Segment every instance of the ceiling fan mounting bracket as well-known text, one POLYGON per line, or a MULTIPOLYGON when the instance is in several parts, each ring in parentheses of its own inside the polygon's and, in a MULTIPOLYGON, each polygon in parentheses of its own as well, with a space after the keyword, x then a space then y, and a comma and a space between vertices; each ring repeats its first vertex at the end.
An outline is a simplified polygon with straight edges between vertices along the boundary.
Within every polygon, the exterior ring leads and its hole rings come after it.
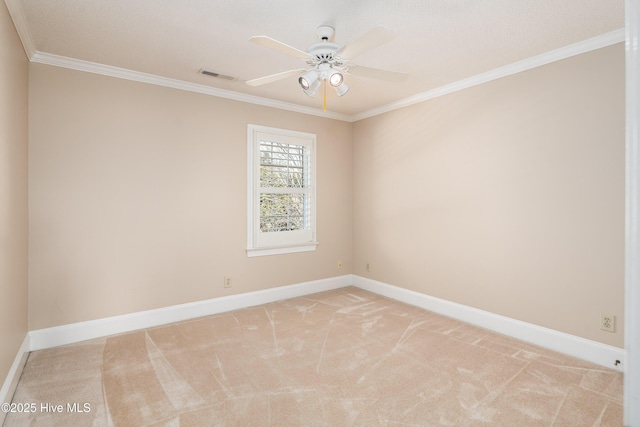
POLYGON ((333 27, 326 25, 320 25, 316 30, 317 35, 321 41, 310 46, 305 52, 314 57, 306 62, 308 65, 316 68, 321 64, 329 64, 333 66, 339 67, 343 65, 343 61, 337 56, 335 54, 340 48, 340 46, 329 41, 333 39, 335 31, 333 27))
POLYGON ((316 33, 320 39, 320 40, 324 41, 328 41, 332 39, 334 35, 335 31, 333 27, 325 25, 321 25, 316 29, 316 33))

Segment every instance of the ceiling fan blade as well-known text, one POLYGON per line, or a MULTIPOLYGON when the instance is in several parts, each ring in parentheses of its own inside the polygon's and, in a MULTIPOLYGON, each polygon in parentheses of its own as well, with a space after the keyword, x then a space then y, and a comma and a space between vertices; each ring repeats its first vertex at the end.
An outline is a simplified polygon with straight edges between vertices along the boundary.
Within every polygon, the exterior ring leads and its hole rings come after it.
POLYGON ((350 67, 348 72, 352 75, 370 78, 387 81, 396 82, 402 82, 408 77, 408 73, 387 70, 376 68, 357 66, 350 67))
POLYGON ((395 37, 395 33, 389 28, 379 25, 370 30, 366 33, 350 43, 344 46, 337 51, 338 56, 344 59, 352 59, 361 54, 382 44, 391 40, 395 37))
POLYGON ((291 70, 279 73, 258 78, 246 81, 245 83, 250 86, 259 86, 276 81, 289 77, 302 74, 303 72, 308 71, 305 69, 294 69, 296 70, 291 70))
POLYGON ((265 36, 252 36, 249 40, 255 43, 263 46, 294 57, 301 59, 312 59, 313 56, 303 51, 285 44, 269 37, 265 36))

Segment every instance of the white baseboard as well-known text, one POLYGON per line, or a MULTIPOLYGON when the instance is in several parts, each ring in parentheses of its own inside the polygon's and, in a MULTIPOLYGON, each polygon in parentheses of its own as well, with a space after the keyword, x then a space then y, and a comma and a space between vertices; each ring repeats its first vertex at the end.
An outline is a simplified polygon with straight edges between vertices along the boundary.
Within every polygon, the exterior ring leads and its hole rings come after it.
POLYGON ((29 332, 31 351, 54 347, 136 330, 148 328, 166 324, 234 310, 334 289, 351 285, 352 275, 345 275, 336 277, 240 294, 172 306, 106 318, 76 323, 36 330, 29 332))
POLYGON ((469 323, 527 342, 613 369, 623 372, 624 358, 624 349, 607 345, 536 325, 427 295, 359 276, 353 275, 353 285, 362 289, 415 306, 469 323), (616 361, 621 361, 616 366, 616 361))
MULTIPOLYGON (((5 403, 9 403, 11 400, 27 359, 28 354, 30 350, 30 339, 29 334, 26 334, 22 344, 18 351, 13 363, 6 377, 2 387, 0 390, 0 404, 5 403)), ((0 411, 0 426, 3 425, 6 414, 4 411, 0 411)))
MULTIPOLYGON (((11 399, 29 352, 33 351, 107 336, 249 307, 349 286, 355 286, 371 292, 469 323, 518 339, 613 369, 622 371, 624 364, 615 365, 616 360, 624 362, 624 350, 575 336, 420 293, 356 275, 346 275, 336 277, 190 303, 106 318, 31 331, 25 337, 12 366, 0 391, 0 404, 11 399)), ((0 425, 2 425, 4 413, 0 413, 0 425)))
POLYGON ((218 298, 106 318, 31 331, 28 335, 26 351, 33 351, 132 331, 234 310, 344 287, 352 285, 371 292, 491 330, 502 334, 610 368, 622 371, 624 364, 624 349, 614 347, 561 332, 434 297, 356 275, 346 275, 218 298), (622 362, 616 366, 615 360, 622 362))

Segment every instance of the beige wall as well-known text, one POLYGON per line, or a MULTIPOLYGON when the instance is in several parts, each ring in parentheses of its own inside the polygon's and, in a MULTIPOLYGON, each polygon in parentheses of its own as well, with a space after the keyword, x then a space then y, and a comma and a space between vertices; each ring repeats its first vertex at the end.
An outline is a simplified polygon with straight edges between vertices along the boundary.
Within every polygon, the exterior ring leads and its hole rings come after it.
POLYGON ((28 232, 27 209, 27 172, 28 168, 27 153, 28 136, 27 131, 28 61, 7 10, 4 2, 0 2, 0 388, 9 370, 27 333, 27 288, 28 284, 27 255, 28 232))
POLYGON ((354 134, 354 273, 423 293, 623 348, 624 234, 624 46, 620 44, 555 63, 355 123, 354 134), (617 315, 618 331, 613 334, 599 330, 600 312, 617 315), (368 274, 363 267, 368 260, 372 268, 368 274))
POLYGON ((30 249, 29 328, 37 329, 346 274, 351 273, 352 124, 146 84, 37 64, 30 64, 30 249), (319 246, 316 252, 250 258, 246 256, 246 223, 247 127, 248 123, 317 133, 317 227, 319 246), (231 276, 233 288, 223 289, 223 276, 231 276), (337 260, 343 260, 344 268, 337 270, 337 260))
POLYGON ((30 64, 30 249, 29 328, 42 328, 350 273, 356 274, 608 344, 623 347, 624 153, 624 46, 615 45, 352 124, 39 64, 30 64), (250 123, 318 133, 318 252, 255 258, 246 258, 246 125, 250 123), (600 312, 617 315, 618 329, 614 335, 599 330, 600 312), (221 278, 231 275, 234 287, 224 290, 221 278), (338 259, 346 263, 342 271, 335 268, 338 259), (363 271, 368 260, 372 272, 363 271))

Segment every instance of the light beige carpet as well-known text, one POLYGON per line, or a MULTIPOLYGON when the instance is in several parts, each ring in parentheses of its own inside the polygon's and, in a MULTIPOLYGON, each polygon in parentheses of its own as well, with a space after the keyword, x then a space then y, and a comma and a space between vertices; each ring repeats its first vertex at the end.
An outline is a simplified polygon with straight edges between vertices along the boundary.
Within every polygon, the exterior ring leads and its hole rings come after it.
POLYGON ((5 426, 438 426, 622 426, 622 373, 556 353, 351 287, 67 346, 33 352, 29 358, 14 397, 14 403, 37 404, 35 413, 9 413, 5 426), (60 404, 63 412, 50 412, 60 404))

